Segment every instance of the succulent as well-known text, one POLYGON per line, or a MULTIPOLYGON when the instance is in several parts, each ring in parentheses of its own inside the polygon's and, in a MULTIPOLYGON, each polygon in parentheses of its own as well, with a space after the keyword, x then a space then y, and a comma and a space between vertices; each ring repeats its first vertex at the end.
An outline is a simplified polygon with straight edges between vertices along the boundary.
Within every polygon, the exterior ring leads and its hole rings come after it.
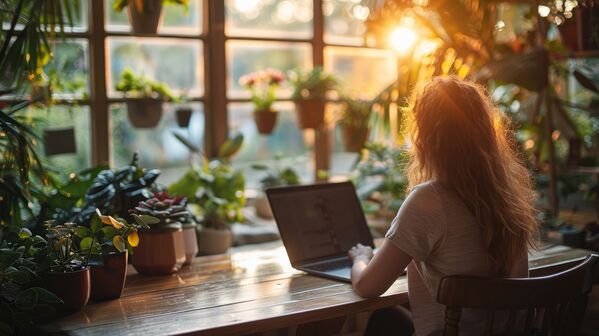
POLYGON ((184 226, 193 225, 195 224, 194 218, 187 209, 187 199, 183 197, 173 197, 165 192, 155 192, 153 197, 144 201, 140 201, 136 207, 130 210, 131 213, 140 216, 150 216, 156 218, 156 221, 148 222, 148 223, 152 228, 173 229, 178 229, 184 226))

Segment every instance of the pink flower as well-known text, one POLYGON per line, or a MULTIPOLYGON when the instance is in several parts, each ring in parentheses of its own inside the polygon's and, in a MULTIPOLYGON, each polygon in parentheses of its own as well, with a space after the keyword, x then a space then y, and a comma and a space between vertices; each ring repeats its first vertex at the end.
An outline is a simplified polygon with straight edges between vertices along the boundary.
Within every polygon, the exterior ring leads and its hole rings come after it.
POLYGON ((269 79, 268 81, 270 85, 276 84, 277 85, 281 84, 285 78, 284 74, 281 72, 277 70, 270 68, 269 67, 266 71, 266 75, 267 75, 269 79))
POLYGON ((245 87, 246 87, 250 88, 256 84, 257 79, 255 73, 251 73, 249 74, 248 74, 241 76, 239 80, 239 84, 245 87))

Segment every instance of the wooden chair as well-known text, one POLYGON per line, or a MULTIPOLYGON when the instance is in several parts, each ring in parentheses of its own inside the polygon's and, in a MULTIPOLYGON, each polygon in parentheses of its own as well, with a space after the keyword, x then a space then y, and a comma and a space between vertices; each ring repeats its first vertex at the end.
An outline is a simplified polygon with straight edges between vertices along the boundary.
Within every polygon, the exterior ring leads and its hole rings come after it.
POLYGON ((489 278, 457 275, 444 277, 441 281, 439 287, 437 301, 446 306, 444 336, 459 335, 459 324, 462 308, 470 308, 480 310, 486 314, 485 325, 485 335, 493 335, 495 311, 509 311, 509 317, 501 330, 503 335, 514 323, 515 317, 518 310, 526 311, 525 330, 523 335, 537 335, 540 330, 540 335, 571 335, 578 329, 586 308, 587 298, 594 280, 594 266, 599 259, 597 256, 588 256, 585 260, 572 268, 556 274, 534 278, 489 278), (542 319, 540 329, 534 330, 534 325, 537 318, 542 319))

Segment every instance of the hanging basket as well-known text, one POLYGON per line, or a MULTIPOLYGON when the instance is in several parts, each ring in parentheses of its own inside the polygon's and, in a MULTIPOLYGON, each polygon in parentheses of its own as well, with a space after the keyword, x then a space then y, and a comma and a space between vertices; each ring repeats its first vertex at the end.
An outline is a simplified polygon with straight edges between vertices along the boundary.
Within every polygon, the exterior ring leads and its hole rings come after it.
POLYGON ((264 134, 267 135, 272 133, 275 127, 277 120, 278 112, 270 110, 256 110, 253 114, 255 123, 260 134, 264 134))
POLYGON ((342 127, 344 146, 347 152, 351 152, 358 153, 363 149, 369 134, 369 129, 366 127, 357 127, 346 125, 342 127))
POLYGON ((144 98, 140 99, 132 99, 127 101, 127 111, 129 120, 134 127, 139 128, 152 128, 159 124, 163 111, 163 101, 149 98, 144 98))
POLYGON ((129 19, 133 32, 144 34, 155 34, 162 20, 162 4, 163 0, 142 0, 140 1, 129 1, 129 19), (141 6, 136 5, 141 2, 141 6))
POLYGON ((186 107, 181 107, 183 108, 178 108, 176 111, 176 121, 178 126, 181 127, 187 127, 189 126, 191 117, 193 113, 193 109, 186 107))
POLYGON ((302 129, 311 129, 319 128, 323 124, 324 118, 324 101, 320 99, 309 99, 305 100, 299 100, 295 101, 297 117, 299 126, 302 129))

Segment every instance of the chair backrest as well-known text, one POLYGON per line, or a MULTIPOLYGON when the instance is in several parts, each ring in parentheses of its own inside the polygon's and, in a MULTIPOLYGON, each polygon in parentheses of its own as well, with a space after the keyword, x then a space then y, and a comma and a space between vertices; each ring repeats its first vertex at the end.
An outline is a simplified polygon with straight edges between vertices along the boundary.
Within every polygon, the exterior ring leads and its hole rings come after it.
POLYGON ((568 270, 552 275, 534 278, 492 278, 458 275, 445 277, 441 280, 438 291, 437 301, 446 306, 444 336, 459 335, 459 325, 462 309, 469 308, 486 311, 485 335, 492 335, 498 327, 503 334, 514 324, 518 311, 526 310, 526 315, 524 335, 530 335, 536 320, 542 318, 541 331, 543 335, 555 335, 570 334, 579 326, 586 307, 586 300, 593 283, 593 265, 599 260, 598 256, 588 256, 584 261, 568 270), (509 311, 509 317, 503 326, 493 326, 496 311, 509 311))

